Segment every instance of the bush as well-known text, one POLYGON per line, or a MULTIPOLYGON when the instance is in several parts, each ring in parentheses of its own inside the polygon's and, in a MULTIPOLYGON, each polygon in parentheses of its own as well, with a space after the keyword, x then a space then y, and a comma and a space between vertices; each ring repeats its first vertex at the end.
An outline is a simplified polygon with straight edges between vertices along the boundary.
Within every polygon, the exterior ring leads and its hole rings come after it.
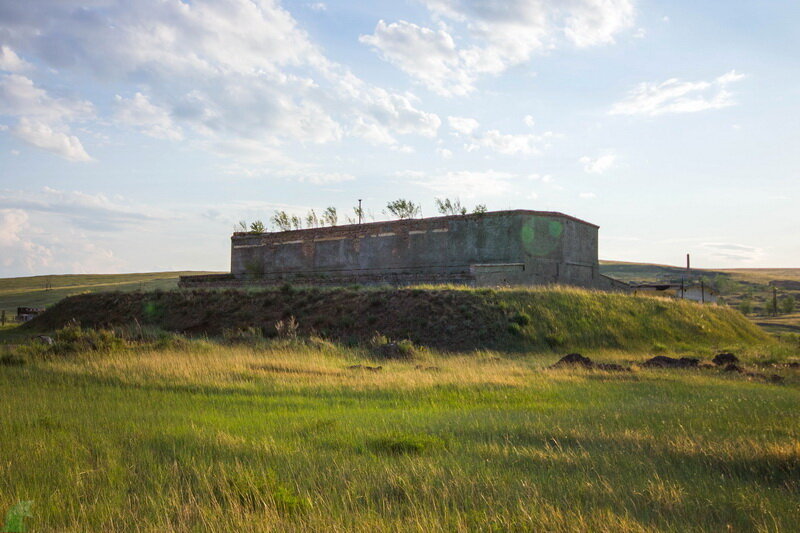
POLYGON ((394 342, 390 341, 384 337, 376 335, 373 339, 372 346, 372 352, 375 357, 379 359, 390 360, 411 360, 417 358, 419 350, 410 340, 402 340, 394 342), (385 342, 375 343, 376 340, 385 340, 385 342))
POLYGON ((523 312, 518 312, 510 318, 511 322, 520 326, 525 326, 531 323, 531 318, 527 313, 523 312))

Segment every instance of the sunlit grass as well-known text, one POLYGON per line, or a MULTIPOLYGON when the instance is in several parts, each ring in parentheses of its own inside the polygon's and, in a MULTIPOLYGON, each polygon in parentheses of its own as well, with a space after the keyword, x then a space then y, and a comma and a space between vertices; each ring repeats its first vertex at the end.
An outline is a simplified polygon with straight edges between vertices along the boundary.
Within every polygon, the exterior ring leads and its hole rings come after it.
MULTIPOLYGON (((202 340, 159 349, 148 345, 30 360, 24 366, 0 367, 0 508, 7 509, 17 502, 33 500, 31 530, 176 531, 203 530, 447 531, 484 529, 554 531, 597 530, 631 531, 754 530, 792 530, 800 513, 799 383, 796 370, 783 369, 786 381, 780 386, 712 370, 608 372, 547 369, 558 354, 515 355, 487 352, 445 355, 424 350, 412 361, 377 361, 364 347, 344 347, 320 340, 300 339, 227 345, 202 340)), ((643 361, 645 353, 601 351, 587 353, 597 360, 643 361)))

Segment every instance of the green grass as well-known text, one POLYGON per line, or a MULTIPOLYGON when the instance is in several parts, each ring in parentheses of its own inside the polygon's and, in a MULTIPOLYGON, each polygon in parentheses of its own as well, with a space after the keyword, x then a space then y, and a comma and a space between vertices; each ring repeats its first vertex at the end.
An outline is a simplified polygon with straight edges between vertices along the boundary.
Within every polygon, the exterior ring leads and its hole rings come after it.
POLYGON ((57 328, 74 319, 87 326, 123 325, 135 322, 156 325, 168 330, 219 335, 227 330, 251 328, 275 332, 275 324, 294 316, 303 334, 319 334, 344 341, 366 341, 377 333, 397 341, 407 338, 416 344, 452 351, 488 348, 515 351, 536 351, 598 349, 649 350, 658 345, 669 349, 705 352, 758 343, 768 345, 770 338, 736 311, 723 306, 705 305, 687 301, 552 286, 544 287, 497 289, 478 289, 450 286, 421 286, 401 289, 391 288, 302 288, 241 291, 180 291, 121 294, 115 293, 79 295, 66 299, 30 324, 30 328, 57 328))
POLYGON ((47 307, 68 296, 89 292, 111 291, 162 290, 175 289, 179 275, 204 274, 209 272, 190 272, 169 272, 118 274, 64 275, 5 278, 0 278, 0 310, 5 310, 8 318, 15 316, 17 307, 47 307))
MULTIPOLYGON (((317 340, 275 340, 227 346, 207 341, 175 343, 176 348, 155 348, 153 344, 43 358, 32 355, 23 366, 0 366, 0 513, 21 501, 32 501, 31 531, 233 531, 237 530, 380 531, 526 530, 535 531, 791 531, 797 526, 800 496, 800 377, 796 370, 780 369, 786 380, 780 386, 716 370, 662 371, 637 369, 630 373, 546 369, 558 354, 514 355, 486 352, 451 355, 426 352, 426 362, 382 361, 381 372, 347 369, 355 363, 373 364, 368 348, 344 347, 317 340)), ((634 352, 588 352, 594 359, 635 363, 647 355, 634 352)), ((746 363, 754 367, 760 359, 753 353, 746 363)))

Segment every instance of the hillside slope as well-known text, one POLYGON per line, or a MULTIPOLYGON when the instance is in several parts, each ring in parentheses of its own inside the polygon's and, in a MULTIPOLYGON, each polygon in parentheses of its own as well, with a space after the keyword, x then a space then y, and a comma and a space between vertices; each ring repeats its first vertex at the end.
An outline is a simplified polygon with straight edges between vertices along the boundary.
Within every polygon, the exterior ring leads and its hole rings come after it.
POLYGON ((703 306, 691 302, 554 287, 494 290, 432 287, 404 289, 358 289, 354 288, 199 291, 187 291, 84 294, 67 298, 27 325, 28 329, 53 330, 74 319, 86 326, 112 326, 129 324, 135 321, 189 334, 218 335, 226 331, 252 327, 261 328, 267 335, 275 333, 275 322, 292 316, 297 319, 301 333, 314 333, 343 341, 364 341, 379 333, 393 339, 409 339, 418 344, 453 351, 477 349, 534 350, 597 348, 628 349, 650 349, 656 346, 672 349, 713 348, 768 341, 767 335, 736 311, 720 306, 703 306))
POLYGON ((46 307, 52 305, 65 297, 86 292, 149 290, 167 290, 176 288, 178 279, 182 275, 211 273, 209 272, 163 272, 120 274, 91 274, 39 276, 8 278, 0 278, 0 310, 5 310, 8 316, 14 316, 18 307, 46 307))

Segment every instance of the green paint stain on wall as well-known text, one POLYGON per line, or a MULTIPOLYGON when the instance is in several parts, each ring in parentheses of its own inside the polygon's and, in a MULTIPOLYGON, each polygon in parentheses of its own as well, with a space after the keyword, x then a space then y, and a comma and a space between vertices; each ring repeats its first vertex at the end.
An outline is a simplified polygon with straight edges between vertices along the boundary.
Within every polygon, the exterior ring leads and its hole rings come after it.
POLYGON ((563 224, 559 221, 550 221, 548 225, 549 235, 555 238, 559 238, 563 232, 563 224))

